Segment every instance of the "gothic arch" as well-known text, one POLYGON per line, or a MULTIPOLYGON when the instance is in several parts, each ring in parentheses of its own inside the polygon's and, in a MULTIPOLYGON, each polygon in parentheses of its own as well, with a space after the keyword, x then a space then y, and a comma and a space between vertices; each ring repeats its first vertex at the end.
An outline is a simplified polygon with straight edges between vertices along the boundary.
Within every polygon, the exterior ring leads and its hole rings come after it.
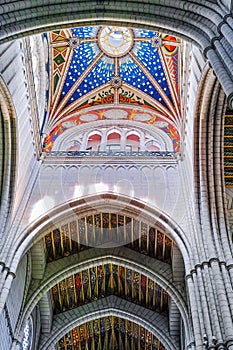
POLYGON ((230 12, 231 2, 227 0, 219 2, 207 1, 185 1, 173 2, 165 0, 162 5, 158 2, 149 5, 143 2, 130 2, 130 6, 127 6, 127 1, 122 2, 116 7, 114 1, 83 1, 73 0, 68 7, 66 3, 57 1, 53 2, 40 0, 32 7, 20 1, 3 5, 1 18, 2 28, 0 34, 2 42, 39 32, 48 31, 52 29, 64 27, 64 22, 70 27, 79 25, 83 23, 87 24, 108 23, 120 25, 124 26, 133 24, 142 27, 152 28, 166 32, 173 32, 174 34, 194 43, 200 48, 207 58, 212 66, 227 96, 229 106, 233 106, 233 91, 232 84, 233 80, 231 51, 232 52, 232 26, 233 20, 230 12), (229 51, 229 43, 231 47, 229 51))
MULTIPOLYGON (((176 242, 178 247, 180 250, 184 260, 186 272, 190 271, 190 267, 192 263, 191 249, 188 242, 185 238, 184 234, 174 221, 173 221, 163 213, 159 212, 155 209, 144 205, 137 201, 130 198, 113 194, 108 193, 98 196, 98 195, 79 200, 64 204, 50 211, 45 215, 27 228, 14 243, 12 247, 11 254, 9 254, 6 263, 8 273, 5 280, 2 285, 2 291, 4 288, 9 289, 10 287, 18 265, 23 255, 38 241, 42 238, 44 229, 45 231, 53 222, 57 222, 64 217, 68 217, 72 215, 76 215, 76 210, 78 209, 80 215, 89 213, 99 208, 114 208, 114 210, 119 210, 131 216, 141 217, 150 222, 159 223, 169 234, 172 239, 176 242)), ((7 297, 7 293, 2 294, 3 306, 7 297)))
POLYGON ((65 316, 67 321, 64 328, 64 321, 63 317, 57 317, 54 324, 51 334, 43 339, 40 348, 38 349, 43 350, 49 349, 50 345, 54 346, 58 342, 61 337, 74 327, 90 320, 110 315, 113 316, 118 316, 135 322, 153 333, 159 340, 161 340, 168 350, 179 350, 179 345, 176 339, 168 336, 169 331, 165 321, 161 315, 148 312, 145 315, 145 311, 142 307, 133 305, 129 302, 125 302, 125 306, 122 306, 121 299, 115 296, 111 296, 101 301, 93 302, 89 308, 87 304, 80 308, 74 310, 73 314, 69 313, 65 316), (143 318, 138 316, 143 314, 143 318))
POLYGON ((0 123, 2 135, 1 137, 0 144, 1 153, 0 172, 1 179, 0 184, 0 209, 1 227, 0 232, 3 233, 5 226, 7 218, 8 219, 12 209, 14 196, 14 192, 16 173, 17 146, 16 129, 16 116, 12 100, 11 99, 10 94, 3 80, 0 77, 0 123))
POLYGON ((207 66, 203 73, 198 92, 195 114, 196 118, 194 122, 194 131, 196 135, 194 147, 194 165, 197 172, 195 179, 195 210, 198 235, 193 237, 193 247, 196 247, 197 254, 195 254, 195 268, 190 275, 187 276, 187 282, 190 293, 190 300, 194 299, 196 304, 201 310, 194 322, 194 332, 201 328, 200 320, 204 312, 206 317, 205 332, 206 336, 210 339, 210 333, 214 334, 216 331, 219 343, 225 343, 227 348, 231 348, 233 331, 232 322, 232 309, 228 305, 223 312, 222 306, 232 295, 230 291, 233 279, 232 260, 232 249, 229 238, 226 225, 225 190, 222 145, 223 140, 224 120, 223 116, 226 108, 226 97, 221 87, 219 82, 211 69, 207 66), (202 288, 206 291, 208 283, 208 292, 210 296, 207 302, 202 299, 198 301, 194 292, 192 293, 197 280, 202 284, 202 288), (224 297, 222 300, 218 285, 222 285, 225 291, 224 297), (216 305, 220 306, 221 310, 217 315, 216 305), (231 326, 227 329, 225 328, 227 324, 231 326), (206 272, 207 278, 203 277, 206 272), (218 320, 223 319, 222 323, 218 320), (202 143, 200 140, 206 140, 202 143))
POLYGON ((113 249, 106 249, 103 251, 94 248, 86 252, 83 252, 80 257, 80 261, 76 261, 72 257, 73 264, 66 265, 60 270, 51 272, 41 281, 41 285, 34 290, 27 301, 22 317, 21 322, 28 318, 34 308, 44 294, 49 291, 49 289, 66 278, 72 275, 89 268, 96 267, 103 264, 112 263, 118 266, 123 266, 144 275, 157 283, 172 297, 178 308, 181 314, 187 334, 189 333, 188 310, 182 294, 175 286, 172 282, 171 272, 166 264, 157 261, 157 266, 152 265, 151 259, 145 259, 145 263, 139 264, 136 257, 140 254, 135 252, 131 255, 134 256, 132 262, 127 256, 127 249, 123 248, 115 250, 113 249))
MULTIPOLYGON (((202 259, 208 259, 217 254, 221 260, 226 258, 227 260, 232 259, 232 252, 225 222, 222 218, 225 214, 224 209, 225 186, 223 176, 224 168, 222 142, 223 138, 224 121, 223 117, 226 107, 226 97, 216 77, 211 69, 207 67, 203 73, 197 98, 196 111, 196 118, 194 122, 194 131, 198 136, 195 140, 195 144, 194 163, 198 171, 195 183, 196 189, 196 208, 198 215, 202 211, 207 209, 206 205, 209 197, 213 205, 210 211, 214 211, 217 218, 217 221, 203 223, 205 229, 209 224, 214 234, 214 241, 205 235, 199 238, 203 239, 203 246, 208 246, 208 250, 201 249, 202 259), (217 233, 221 225, 221 230, 220 245, 217 233), (227 246, 222 247, 222 240, 228 241, 227 246), (213 246, 206 245, 206 241, 213 242, 213 246), (199 143, 200 139, 205 139, 207 143, 199 143), (215 196, 213 195, 212 188, 215 187, 215 196)), ((202 219, 200 215, 200 223, 202 219)))
POLYGON ((45 230, 55 222, 59 222, 62 218, 76 216, 78 211, 78 215, 94 212, 97 210, 102 210, 101 208, 118 210, 128 215, 143 218, 150 222, 158 223, 168 232, 170 236, 176 243, 182 255, 188 272, 192 259, 191 248, 184 234, 178 224, 165 214, 156 208, 152 208, 132 198, 118 194, 110 193, 103 193, 99 195, 93 195, 77 200, 63 204, 47 212, 47 214, 40 218, 35 222, 30 225, 24 230, 19 238, 13 244, 11 255, 8 256, 8 264, 12 266, 13 270, 17 267, 17 265, 21 258, 32 245, 42 238, 44 229, 45 230))
POLYGON ((140 132, 144 133, 148 132, 151 136, 158 140, 158 141, 165 149, 169 151, 173 151, 173 147, 172 142, 168 135, 166 134, 158 128, 152 128, 148 125, 139 122, 124 120, 118 121, 118 126, 116 127, 113 122, 108 120, 104 120, 104 122, 100 121, 90 122, 82 125, 76 126, 70 129, 63 133, 55 140, 52 152, 55 151, 63 150, 68 142, 73 139, 79 135, 90 134, 95 130, 99 133, 103 133, 101 128, 104 127, 107 131, 108 134, 112 129, 116 129, 121 134, 121 128, 125 128, 128 129, 127 134, 133 130, 138 133, 140 132))

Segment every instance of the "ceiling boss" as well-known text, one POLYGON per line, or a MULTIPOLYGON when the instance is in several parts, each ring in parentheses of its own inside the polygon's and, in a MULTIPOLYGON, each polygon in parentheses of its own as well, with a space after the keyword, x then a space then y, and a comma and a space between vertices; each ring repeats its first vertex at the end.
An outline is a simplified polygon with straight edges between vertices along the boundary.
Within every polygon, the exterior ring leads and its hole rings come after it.
POLYGON ((107 27, 102 27, 99 32, 98 39, 98 43, 100 48, 104 53, 110 57, 121 57, 125 55, 130 51, 133 46, 134 42, 133 37, 133 32, 130 28, 116 27, 109 27, 105 26, 107 27))

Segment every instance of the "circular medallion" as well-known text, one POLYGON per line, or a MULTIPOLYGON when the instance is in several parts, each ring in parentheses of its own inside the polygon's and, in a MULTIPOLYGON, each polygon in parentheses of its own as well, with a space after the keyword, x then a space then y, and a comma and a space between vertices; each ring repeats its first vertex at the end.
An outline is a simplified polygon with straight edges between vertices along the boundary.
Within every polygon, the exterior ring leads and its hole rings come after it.
POLYGON ((98 119, 98 116, 94 114, 84 114, 86 115, 81 115, 79 119, 84 122, 89 122, 94 121, 98 119))
POLYGON ((109 110, 104 113, 104 117, 108 119, 112 119, 115 120, 119 119, 123 119, 127 118, 128 114, 128 112, 124 110, 116 109, 113 109, 109 110))
POLYGON ((101 28, 99 33, 98 40, 99 46, 102 51, 107 55, 111 57, 121 57, 125 55, 129 52, 133 45, 133 33, 131 29, 122 27, 111 27, 107 26, 101 28))
POLYGON ((64 122, 63 125, 62 123, 63 127, 68 128, 72 128, 70 127, 76 126, 76 122, 74 121, 66 121, 68 122, 64 122))
POLYGON ((122 83, 122 79, 118 76, 114 76, 116 77, 112 78, 111 82, 110 82, 112 87, 115 89, 119 88, 120 86, 121 88, 122 83))
POLYGON ((152 117, 151 115, 144 113, 139 113, 135 115, 133 119, 134 119, 134 121, 146 122, 150 120, 152 117))
POLYGON ((163 121, 158 121, 154 122, 153 126, 154 124, 154 126, 159 128, 163 128, 168 126, 168 123, 163 121))

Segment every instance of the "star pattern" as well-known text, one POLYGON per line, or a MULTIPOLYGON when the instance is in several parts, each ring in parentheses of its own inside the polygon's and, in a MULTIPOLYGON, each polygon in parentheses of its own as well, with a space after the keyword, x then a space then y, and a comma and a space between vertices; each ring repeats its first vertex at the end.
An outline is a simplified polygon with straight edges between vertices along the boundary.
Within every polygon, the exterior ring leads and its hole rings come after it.
MULTIPOLYGON (((105 29, 101 26, 88 26, 71 29, 60 33, 55 32, 51 33, 52 56, 53 64, 52 70, 54 86, 56 87, 50 108, 50 114, 48 120, 48 124, 51 129, 51 134, 45 142, 47 148, 51 147, 56 128, 63 127, 62 118, 71 115, 77 115, 78 111, 97 104, 106 104, 106 108, 110 104, 127 104, 141 106, 159 111, 159 115, 163 115, 166 121, 170 119, 173 123, 180 118, 179 110, 180 106, 180 40, 172 36, 144 29, 108 27, 108 35, 104 40, 108 40, 105 50, 102 46, 101 32, 105 29), (113 55, 115 47, 120 52, 122 47, 127 50, 121 55, 113 55), (120 78, 121 86, 112 86, 115 77, 120 78), (156 38, 160 39, 161 45, 156 46, 154 42, 156 38), (120 35, 127 32, 127 36, 120 35), (76 45, 71 45, 73 40, 76 45), (131 44, 126 46, 125 42, 131 44)), ((174 142, 174 150, 179 150, 179 136, 176 129, 170 129, 163 130, 174 142)))
POLYGON ((162 102, 162 99, 160 95, 151 82, 136 63, 128 56, 126 56, 120 60, 120 75, 124 81, 147 94, 151 97, 162 102))
POLYGON ((136 29, 138 28, 134 29, 135 38, 136 37, 138 37, 151 38, 159 34, 155 31, 153 31, 142 29, 136 29))
MULTIPOLYGON (((159 55, 158 50, 149 42, 144 42, 140 43, 136 43, 133 50, 134 53, 144 66, 159 84, 166 94, 166 95, 170 96, 170 93, 165 74, 159 55)), ((159 102, 163 100, 158 98, 159 102)))
POLYGON ((87 26, 83 27, 73 28, 72 31, 73 35, 74 35, 81 38, 92 38, 96 37, 99 27, 97 26, 87 26))
MULTIPOLYGON (((69 105, 91 91, 110 81, 114 75, 114 60, 104 54, 100 60, 96 63, 91 72, 85 75, 85 71, 95 59, 100 52, 97 42, 99 26, 92 26, 88 27, 72 28, 73 35, 83 40, 78 48, 74 50, 73 56, 63 86, 59 102, 67 95, 77 80, 83 77, 75 92, 70 96, 65 105, 69 105), (91 37, 94 41, 90 41, 91 37), (84 40, 89 38, 89 41, 84 40)), ((147 71, 154 78, 166 95, 170 98, 170 93, 165 74, 158 51, 151 43, 148 39, 158 35, 158 32, 141 29, 133 29, 134 38, 144 38, 148 41, 135 41, 132 52, 142 64, 143 69, 128 55, 119 59, 119 77, 133 87, 142 91, 165 106, 166 104, 151 80, 147 75, 147 71)))
POLYGON ((81 83, 78 87, 77 89, 70 99, 68 103, 69 104, 71 103, 82 96, 88 93, 94 89, 102 85, 111 80, 114 74, 114 63, 113 59, 106 57, 105 58, 99 61, 87 76, 81 83))
POLYGON ((68 93, 70 89, 75 83, 80 76, 84 73, 87 68, 96 57, 98 55, 99 51, 98 47, 97 47, 96 43, 82 43, 78 49, 74 51, 73 55, 68 72, 66 78, 64 85, 62 90, 61 99, 68 93))

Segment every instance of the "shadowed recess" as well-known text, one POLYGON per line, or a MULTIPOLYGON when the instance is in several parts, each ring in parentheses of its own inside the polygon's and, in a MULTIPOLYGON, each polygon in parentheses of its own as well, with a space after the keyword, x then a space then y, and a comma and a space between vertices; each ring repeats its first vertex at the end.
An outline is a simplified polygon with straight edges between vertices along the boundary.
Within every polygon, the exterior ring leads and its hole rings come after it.
POLYGON ((51 262, 58 259, 74 254, 78 253, 90 247, 100 247, 108 245, 113 247, 126 245, 125 246, 140 253, 170 264, 172 264, 173 241, 159 229, 149 225, 136 219, 115 213, 100 213, 87 216, 62 225, 54 229, 44 236, 44 248, 47 262, 51 262))
POLYGON ((125 267, 110 263, 83 270, 82 272, 74 274, 55 285, 50 290, 53 311, 54 315, 60 313, 108 296, 113 295, 121 297, 121 298, 163 314, 168 316, 170 298, 167 292, 158 285, 158 284, 142 274, 125 267))
POLYGON ((131 321, 113 316, 107 316, 105 317, 90 321, 73 329, 59 340, 57 350, 131 350, 167 350, 162 344, 151 332, 131 321))

